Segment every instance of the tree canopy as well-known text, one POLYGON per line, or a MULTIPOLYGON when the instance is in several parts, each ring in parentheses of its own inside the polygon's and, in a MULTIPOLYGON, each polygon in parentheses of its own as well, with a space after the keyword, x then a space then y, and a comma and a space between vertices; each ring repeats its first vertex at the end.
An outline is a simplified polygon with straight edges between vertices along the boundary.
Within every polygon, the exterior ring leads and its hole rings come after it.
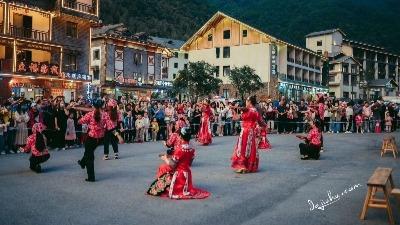
POLYGON ((230 79, 232 85, 238 90, 239 95, 240 95, 242 100, 244 100, 245 93, 246 94, 250 94, 255 92, 259 90, 264 87, 260 77, 256 74, 254 69, 253 69, 248 66, 244 66, 239 68, 236 67, 230 71, 228 75, 229 81, 230 79))

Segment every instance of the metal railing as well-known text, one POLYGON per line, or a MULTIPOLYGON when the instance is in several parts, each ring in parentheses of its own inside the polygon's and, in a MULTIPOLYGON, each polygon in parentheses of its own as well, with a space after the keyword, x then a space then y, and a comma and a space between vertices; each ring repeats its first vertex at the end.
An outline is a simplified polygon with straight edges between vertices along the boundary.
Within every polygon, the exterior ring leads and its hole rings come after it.
POLYGON ((32 29, 32 28, 19 27, 12 25, 10 25, 10 34, 11 36, 25 38, 32 39, 40 41, 50 41, 50 32, 46 32, 32 29))
POLYGON ((67 0, 65 1, 63 6, 67 8, 73 9, 79 11, 92 14, 96 14, 96 7, 91 5, 89 5, 76 1, 67 0))

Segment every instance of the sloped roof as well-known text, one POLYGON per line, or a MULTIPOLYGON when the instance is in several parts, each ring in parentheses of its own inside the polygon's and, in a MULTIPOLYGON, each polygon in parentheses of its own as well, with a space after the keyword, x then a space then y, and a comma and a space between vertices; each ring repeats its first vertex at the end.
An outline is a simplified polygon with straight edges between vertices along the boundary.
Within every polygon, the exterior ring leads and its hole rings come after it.
POLYGON ((335 64, 338 63, 342 63, 348 60, 349 59, 353 60, 355 62, 361 66, 361 65, 357 60, 350 56, 343 56, 338 58, 337 58, 331 61, 331 63, 335 64))
POLYGON ((208 27, 212 25, 218 21, 222 18, 226 18, 247 27, 247 28, 266 36, 274 42, 275 42, 290 46, 294 48, 302 50, 320 57, 324 60, 328 59, 327 58, 318 54, 315 52, 309 49, 304 48, 294 45, 282 40, 272 36, 260 30, 240 21, 222 12, 219 11, 213 15, 198 31, 187 40, 181 48, 184 48, 185 46, 189 46, 194 40, 206 31, 207 31, 208 27))
POLYGON ((97 28, 93 28, 92 34, 93 36, 97 35, 106 34, 110 32, 116 28, 120 27, 124 27, 126 26, 122 23, 117 24, 105 25, 97 28))
POLYGON ((185 41, 180 40, 176 40, 167 38, 163 38, 159 37, 150 36, 150 39, 154 42, 170 49, 179 49, 184 45, 185 41))
POLYGON ((398 84, 394 81, 396 80, 390 79, 375 79, 377 80, 372 80, 368 82, 368 86, 371 87, 384 87, 389 83, 393 84, 394 86, 398 87, 398 84))
POLYGON ((309 34, 308 34, 304 37, 311 37, 325 35, 331 34, 336 32, 340 32, 343 36, 348 36, 345 33, 338 28, 334 29, 324 30, 323 31, 313 32, 309 34))

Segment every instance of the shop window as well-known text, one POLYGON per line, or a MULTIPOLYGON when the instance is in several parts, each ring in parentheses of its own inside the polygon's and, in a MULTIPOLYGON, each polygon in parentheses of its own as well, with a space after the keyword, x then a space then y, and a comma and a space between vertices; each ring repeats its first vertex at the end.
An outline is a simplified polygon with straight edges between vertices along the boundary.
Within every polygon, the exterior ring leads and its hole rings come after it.
POLYGON ((76 55, 70 54, 65 54, 65 59, 64 68, 63 70, 67 72, 72 72, 77 71, 77 62, 76 55))
POLYGON ((228 89, 223 89, 223 94, 224 98, 229 98, 229 93, 228 89))
POLYGON ((220 58, 220 48, 216 48, 216 58, 220 58))
POLYGON ((77 23, 69 22, 67 22, 66 25, 66 33, 67 37, 77 38, 78 37, 77 34, 78 33, 77 30, 77 23))
POLYGON ((230 47, 224 47, 223 50, 223 58, 230 58, 230 47))
POLYGON ((230 30, 226 30, 224 31, 223 32, 223 39, 230 39, 230 30))
POLYGON ((93 60, 100 60, 100 51, 101 50, 97 49, 93 51, 93 60))
POLYGON ((224 78, 225 76, 229 76, 230 74, 230 66, 223 66, 223 74, 224 78))

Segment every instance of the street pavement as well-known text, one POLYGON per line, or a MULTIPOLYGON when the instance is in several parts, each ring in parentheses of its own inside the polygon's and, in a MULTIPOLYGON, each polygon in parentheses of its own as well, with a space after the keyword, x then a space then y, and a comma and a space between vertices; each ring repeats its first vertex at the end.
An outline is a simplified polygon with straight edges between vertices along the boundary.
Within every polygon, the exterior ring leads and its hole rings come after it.
MULTIPOLYGON (((379 150, 383 134, 325 134, 324 138, 326 151, 322 153, 319 161, 300 161, 298 146, 300 142, 294 135, 269 135, 273 149, 269 152, 260 152, 260 169, 258 173, 242 175, 233 173, 230 168, 230 157, 237 137, 217 137, 211 146, 196 146, 196 158, 192 167, 194 186, 210 191, 212 195, 206 200, 183 200, 179 201, 147 196, 145 192, 155 176, 156 170, 160 162, 157 155, 164 150, 161 142, 120 145, 121 160, 102 161, 102 146, 97 149, 95 165, 97 183, 85 183, 86 173, 76 163, 83 153, 83 148, 56 152, 52 151, 50 160, 42 165, 43 174, 36 174, 28 169, 28 154, 8 155, 0 155, 0 225, 130 225, 141 224, 184 225, 188 224, 199 225, 274 225, 297 224, 295 225, 332 224, 350 225, 359 224, 389 224, 385 209, 369 209, 365 222, 358 219, 367 189, 366 182, 377 166, 394 168, 394 183, 400 185, 400 172, 399 159, 395 159, 389 154, 381 158, 379 150), (333 199, 328 206, 317 208, 316 204, 329 200, 328 191, 333 199)), ((400 223, 400 205, 392 198, 392 206, 396 222, 400 223)), ((400 133, 394 133, 395 137, 400 141, 400 133)))

